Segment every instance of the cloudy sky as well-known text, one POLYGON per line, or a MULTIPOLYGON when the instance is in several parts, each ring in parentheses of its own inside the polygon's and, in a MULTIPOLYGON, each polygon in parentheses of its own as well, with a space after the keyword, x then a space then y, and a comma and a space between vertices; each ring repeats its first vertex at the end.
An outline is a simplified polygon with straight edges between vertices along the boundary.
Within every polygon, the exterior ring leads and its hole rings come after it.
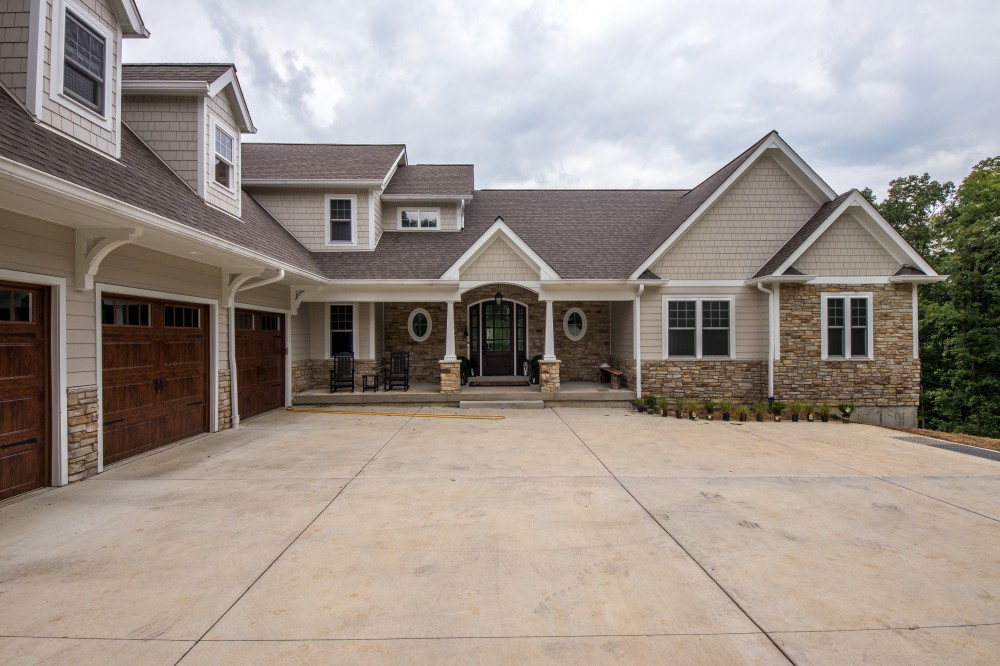
POLYGON ((410 163, 475 163, 477 187, 650 188, 692 187, 773 128, 837 191, 869 185, 882 197, 891 177, 927 171, 935 178, 959 181, 977 160, 1000 153, 1000 4, 994 0, 875 1, 756 0, 752 2, 603 0, 139 0, 151 39, 127 41, 125 55, 128 62, 235 62, 261 142, 407 143, 410 163))

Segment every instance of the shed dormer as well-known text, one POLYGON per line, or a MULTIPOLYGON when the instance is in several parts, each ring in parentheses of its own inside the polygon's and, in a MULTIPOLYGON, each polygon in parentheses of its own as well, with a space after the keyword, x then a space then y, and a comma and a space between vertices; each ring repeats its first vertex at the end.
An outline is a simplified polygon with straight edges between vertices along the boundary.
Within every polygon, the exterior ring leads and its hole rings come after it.
POLYGON ((256 133, 233 64, 126 64, 123 73, 124 121, 208 203, 238 217, 241 213, 242 159, 241 134, 256 133))

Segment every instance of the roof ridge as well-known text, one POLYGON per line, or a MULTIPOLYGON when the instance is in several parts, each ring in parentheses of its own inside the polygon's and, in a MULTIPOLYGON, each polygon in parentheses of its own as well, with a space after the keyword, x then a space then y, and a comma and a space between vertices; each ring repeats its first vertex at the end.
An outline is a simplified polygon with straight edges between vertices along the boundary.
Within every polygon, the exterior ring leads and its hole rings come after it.
POLYGON ((235 63, 229 62, 156 62, 124 62, 122 66, 151 66, 168 67, 175 66, 182 67, 198 66, 202 67, 211 66, 218 66, 235 67, 235 63))
POLYGON ((691 191, 684 188, 478 188, 474 191, 495 192, 603 192, 624 192, 686 192, 691 191))
POLYGON ((370 143, 352 144, 332 143, 278 142, 268 142, 244 141, 242 144, 244 147, 248 145, 263 146, 295 146, 340 147, 392 147, 405 146, 405 143, 370 143))
POLYGON ((772 134, 777 134, 776 130, 771 130, 766 134, 750 146, 700 182, 688 192, 694 191, 699 186, 705 183, 737 162, 742 162, 768 138, 772 134))

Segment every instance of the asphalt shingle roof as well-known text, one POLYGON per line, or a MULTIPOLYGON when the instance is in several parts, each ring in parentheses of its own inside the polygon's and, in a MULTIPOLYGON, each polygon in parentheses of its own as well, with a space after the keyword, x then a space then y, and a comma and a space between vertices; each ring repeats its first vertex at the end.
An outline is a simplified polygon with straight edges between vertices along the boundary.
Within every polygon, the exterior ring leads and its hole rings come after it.
POLYGON ((127 63, 123 66, 122 81, 168 81, 201 82, 212 83, 231 69, 235 68, 234 64, 216 63, 168 64, 155 63, 145 64, 131 64, 127 63))
POLYGON ((408 165, 398 167, 384 192, 385 195, 396 195, 471 196, 474 186, 474 165, 408 165))
POLYGON ((369 145, 326 144, 285 144, 244 142, 242 146, 242 177, 244 181, 264 180, 293 181, 323 180, 382 181, 390 171, 405 148, 403 144, 369 145))
POLYGON ((770 276, 808 239, 851 194, 853 189, 822 205, 754 275, 753 279, 770 276))
POLYGON ((9 95, 0 91, 0 155, 16 162, 221 239, 228 241, 299 269, 314 273, 318 270, 311 253, 246 193, 242 193, 243 221, 239 220, 208 205, 168 167, 123 123, 121 135, 121 159, 117 161, 102 156, 63 137, 33 121, 25 110, 9 95))

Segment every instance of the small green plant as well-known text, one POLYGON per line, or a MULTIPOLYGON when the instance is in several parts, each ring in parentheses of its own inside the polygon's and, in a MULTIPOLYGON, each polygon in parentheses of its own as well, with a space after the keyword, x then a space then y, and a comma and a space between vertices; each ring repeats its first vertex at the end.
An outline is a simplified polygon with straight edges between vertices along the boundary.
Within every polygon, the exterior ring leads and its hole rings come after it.
POLYGON ((717 403, 711 400, 707 400, 702 403, 702 406, 705 412, 707 420, 714 420, 714 416, 716 411, 718 407, 717 403))
POLYGON ((657 408, 662 417, 666 417, 669 415, 669 411, 671 402, 668 398, 660 398, 657 403, 657 408))
POLYGON ((682 414, 686 406, 687 401, 684 397, 680 397, 675 400, 675 414, 677 419, 682 418, 682 414))
POLYGON ((644 398, 644 405, 646 412, 651 414, 655 414, 656 409, 659 398, 654 395, 646 395, 644 398))
POLYGON ((814 403, 810 401, 805 403, 804 407, 807 421, 812 423, 814 420, 814 415, 816 411, 817 407, 814 403))
POLYGON ((771 411, 774 415, 774 419, 777 423, 781 421, 783 411, 788 408, 788 404, 780 401, 775 401, 771 403, 771 411))
POLYGON ((737 417, 740 422, 745 422, 749 418, 751 413, 751 408, 747 405, 741 404, 735 407, 735 413, 737 417))
POLYGON ((789 408, 792 422, 798 422, 801 414, 805 411, 806 408, 804 403, 796 401, 790 403, 789 408))
POLYGON ((729 421, 730 417, 734 410, 734 403, 728 399, 724 399, 719 402, 718 409, 721 411, 723 420, 725 421, 729 421))
POLYGON ((837 408, 841 415, 841 419, 843 423, 850 423, 852 413, 855 411, 855 405, 848 403, 838 404, 837 408))
POLYGON ((770 408, 769 404, 765 401, 756 401, 749 407, 754 414, 757 421, 761 423, 769 412, 770 408))
POLYGON ((638 398, 631 401, 631 406, 633 411, 640 412, 643 410, 644 401, 638 398))
POLYGON ((832 408, 829 404, 823 403, 818 406, 818 411, 820 415, 822 423, 828 422, 829 418, 832 408))

